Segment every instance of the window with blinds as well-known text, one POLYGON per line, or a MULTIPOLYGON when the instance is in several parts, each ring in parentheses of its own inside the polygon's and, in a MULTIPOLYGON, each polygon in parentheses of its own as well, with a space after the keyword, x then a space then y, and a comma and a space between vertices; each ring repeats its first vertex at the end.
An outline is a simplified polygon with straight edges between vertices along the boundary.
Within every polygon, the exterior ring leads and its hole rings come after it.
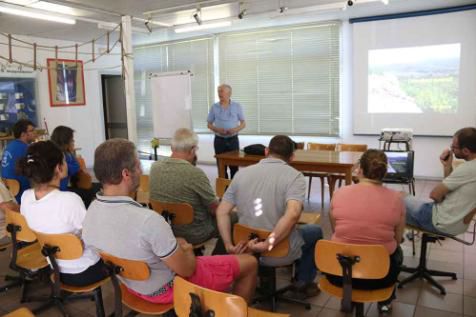
POLYGON ((247 134, 275 134, 279 133, 308 135, 339 136, 340 38, 340 22, 322 24, 265 29, 260 31, 223 34, 218 36, 219 54, 219 70, 220 82, 230 84, 233 89, 233 99, 241 103, 244 111, 247 125, 243 132, 247 134))
POLYGON ((138 143, 138 149, 146 152, 150 151, 150 141, 153 137, 152 108, 149 74, 154 73, 190 70, 193 75, 191 79, 192 83, 192 113, 193 123, 195 131, 200 132, 208 131, 206 121, 209 105, 213 102, 214 90, 213 73, 214 69, 213 64, 213 38, 202 38, 190 40, 174 42, 156 45, 138 47, 134 48, 135 92, 137 115, 138 143))

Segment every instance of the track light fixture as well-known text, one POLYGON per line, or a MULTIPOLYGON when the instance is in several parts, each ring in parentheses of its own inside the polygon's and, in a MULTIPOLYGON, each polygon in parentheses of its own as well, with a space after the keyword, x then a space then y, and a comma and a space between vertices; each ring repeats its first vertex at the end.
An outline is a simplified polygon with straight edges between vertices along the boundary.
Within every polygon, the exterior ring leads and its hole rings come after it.
POLYGON ((152 32, 152 28, 150 24, 150 20, 146 20, 144 24, 147 29, 151 34, 152 32))
POLYGON ((278 9, 278 10, 280 14, 282 14, 289 9, 288 8, 288 7, 283 6, 278 9))
POLYGON ((243 19, 246 14, 247 14, 247 10, 245 9, 243 9, 238 15, 238 17, 239 19, 243 19))
POLYGON ((200 8, 199 10, 198 8, 197 10, 193 15, 193 17, 198 25, 202 25, 201 12, 200 8))

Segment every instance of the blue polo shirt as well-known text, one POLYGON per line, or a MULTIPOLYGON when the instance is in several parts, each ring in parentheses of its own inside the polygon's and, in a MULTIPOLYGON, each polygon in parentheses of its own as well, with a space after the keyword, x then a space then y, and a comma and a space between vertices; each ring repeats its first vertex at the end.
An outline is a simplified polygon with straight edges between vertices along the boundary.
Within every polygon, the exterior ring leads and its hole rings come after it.
POLYGON ((19 203, 21 200, 21 196, 25 190, 30 188, 30 184, 27 178, 16 173, 16 165, 17 161, 26 156, 27 152, 28 144, 25 143, 17 139, 9 142, 4 151, 1 164, 2 164, 2 177, 4 178, 15 179, 19 181, 20 185, 20 190, 15 198, 19 203))
MULTIPOLYGON (((231 100, 229 106, 226 108, 222 107, 219 102, 213 104, 208 115, 207 121, 211 124, 218 128, 231 129, 239 126, 240 122, 245 120, 242 108, 240 104, 231 100)), ((235 135, 223 135, 216 133, 220 136, 226 138, 231 137, 235 135)))

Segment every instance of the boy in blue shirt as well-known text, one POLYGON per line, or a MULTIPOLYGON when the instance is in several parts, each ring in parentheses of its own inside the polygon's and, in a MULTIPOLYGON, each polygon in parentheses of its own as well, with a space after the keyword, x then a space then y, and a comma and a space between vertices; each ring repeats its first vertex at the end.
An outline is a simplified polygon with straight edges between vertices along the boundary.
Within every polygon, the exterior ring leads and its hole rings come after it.
POLYGON ((9 143, 4 150, 1 165, 2 163, 2 177, 5 178, 18 180, 20 184, 20 190, 16 197, 16 201, 20 202, 23 191, 30 188, 29 180, 26 177, 18 175, 16 171, 16 162, 27 154, 28 145, 36 139, 36 135, 34 125, 30 120, 22 119, 15 123, 12 129, 15 139, 9 143))

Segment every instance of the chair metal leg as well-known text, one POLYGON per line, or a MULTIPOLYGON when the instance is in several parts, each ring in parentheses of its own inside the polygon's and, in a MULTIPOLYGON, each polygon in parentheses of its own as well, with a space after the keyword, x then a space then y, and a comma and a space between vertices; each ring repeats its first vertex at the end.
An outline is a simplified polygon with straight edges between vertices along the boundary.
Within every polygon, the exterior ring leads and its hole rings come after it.
POLYGON ((325 186, 324 188, 325 181, 324 177, 320 177, 321 185, 321 207, 323 210, 324 206, 325 189, 325 186))
POLYGON ((6 292, 12 288, 22 286, 23 283, 21 279, 19 278, 14 277, 10 276, 9 278, 5 277, 5 281, 12 281, 0 287, 0 293, 6 292))
POLYGON ((430 242, 434 242, 438 238, 431 237, 424 233, 421 239, 422 243, 420 257, 419 265, 415 268, 410 268, 403 266, 401 271, 413 273, 410 276, 399 282, 398 288, 402 288, 406 284, 416 279, 425 279, 432 285, 438 289, 442 295, 446 294, 446 289, 431 276, 446 276, 450 277, 454 280, 458 279, 456 273, 451 272, 447 272, 435 270, 431 270, 427 268, 427 263, 426 259, 427 253, 427 244, 430 242))
POLYGON ((310 194, 312 182, 312 178, 314 177, 310 176, 309 177, 308 192, 308 200, 310 200, 310 194))
POLYGON ((355 316, 358 317, 364 317, 364 303, 354 303, 355 307, 355 316))
POLYGON ((101 287, 98 287, 98 288, 94 290, 94 298, 96 305, 96 316, 99 317, 103 317, 105 316, 104 305, 103 306, 102 292, 101 287))

